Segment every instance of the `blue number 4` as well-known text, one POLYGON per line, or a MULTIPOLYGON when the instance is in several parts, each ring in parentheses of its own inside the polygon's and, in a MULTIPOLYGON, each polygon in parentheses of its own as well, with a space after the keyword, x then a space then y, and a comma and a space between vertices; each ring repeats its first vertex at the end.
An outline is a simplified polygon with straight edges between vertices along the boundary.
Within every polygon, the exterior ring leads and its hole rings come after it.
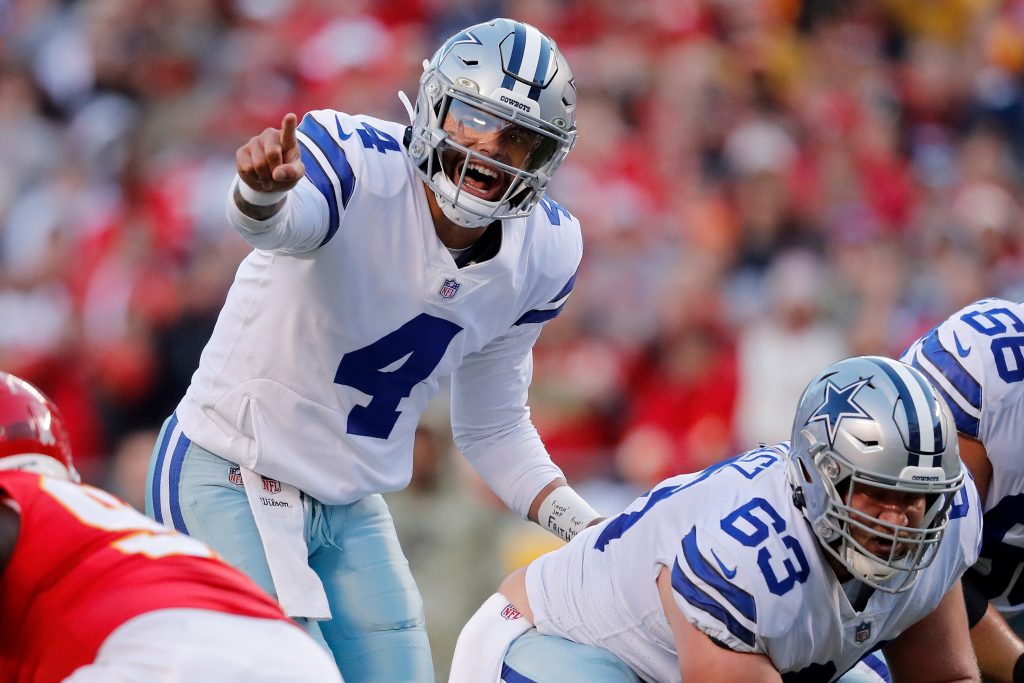
POLYGON ((352 407, 347 422, 347 433, 384 439, 389 437, 401 413, 397 409, 400 401, 408 396, 416 385, 430 376, 440 362, 452 340, 463 328, 452 322, 422 313, 397 329, 369 345, 345 354, 340 361, 334 380, 338 384, 352 387, 372 397, 369 405, 352 407))
POLYGON ((360 128, 356 129, 365 148, 370 149, 372 148, 383 154, 389 151, 400 151, 401 148, 397 140, 392 136, 363 121, 360 128))

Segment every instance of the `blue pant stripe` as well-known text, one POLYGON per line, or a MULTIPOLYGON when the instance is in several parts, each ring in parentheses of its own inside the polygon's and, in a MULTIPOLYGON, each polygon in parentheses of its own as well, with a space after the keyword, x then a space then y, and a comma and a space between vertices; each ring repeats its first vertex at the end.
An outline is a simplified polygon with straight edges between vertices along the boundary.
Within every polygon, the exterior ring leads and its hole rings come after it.
POLYGON ((171 458, 169 476, 169 504, 173 527, 183 533, 188 533, 181 510, 180 499, 180 484, 181 472, 186 452, 191 444, 191 442, 182 431, 177 441, 171 458))
POLYGON ((163 464, 171 436, 177 425, 177 414, 173 414, 166 425, 161 444, 157 456, 152 479, 152 496, 154 517, 157 522, 164 523, 161 505, 161 500, 160 491, 161 485, 163 464))
POLYGON ((501 680, 505 683, 538 683, 533 679, 529 678, 513 669, 507 664, 502 665, 501 680))

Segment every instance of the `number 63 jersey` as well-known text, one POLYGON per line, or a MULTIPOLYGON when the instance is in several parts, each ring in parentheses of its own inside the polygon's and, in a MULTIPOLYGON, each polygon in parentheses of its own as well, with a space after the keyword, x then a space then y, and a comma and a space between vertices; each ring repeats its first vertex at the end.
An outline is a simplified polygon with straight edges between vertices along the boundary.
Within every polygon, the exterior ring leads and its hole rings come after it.
MULTIPOLYGON (((461 449, 471 461, 503 434, 517 441, 519 452, 539 444, 525 403, 532 372, 531 348, 543 323, 557 316, 572 289, 582 252, 580 224, 565 209, 545 197, 530 216, 502 222, 495 255, 460 268, 436 234, 424 186, 402 144, 404 125, 326 110, 306 114, 296 132, 306 175, 288 195, 280 228, 243 235, 256 249, 243 260, 189 389, 176 412, 184 434, 203 448, 264 475, 292 484, 326 504, 348 504, 371 494, 403 489, 411 478, 413 434, 429 398, 438 391, 439 378, 452 375, 452 426, 461 449)), ((516 462, 495 464, 514 480, 516 462)))
POLYGON ((794 505, 786 471, 789 443, 745 453, 698 473, 669 478, 630 505, 623 513, 579 534, 570 544, 533 562, 526 572, 527 593, 539 632, 605 648, 620 657, 643 678, 653 682, 680 681, 680 672, 674 637, 661 605, 656 582, 661 566, 670 569, 675 603, 690 623, 730 650, 767 655, 786 681, 833 681, 867 655, 930 613, 976 557, 980 536, 980 513, 974 485, 968 482, 956 498, 949 526, 936 557, 909 590, 896 594, 874 591, 861 611, 855 611, 803 514, 794 505))
POLYGON ((902 360, 921 370, 950 408, 960 433, 980 441, 985 447, 992 471, 984 506, 984 539, 979 562, 970 572, 981 576, 977 584, 1000 611, 1008 617, 1024 610, 1024 435, 1024 304, 991 298, 978 301, 960 310, 914 343, 904 354, 902 360))

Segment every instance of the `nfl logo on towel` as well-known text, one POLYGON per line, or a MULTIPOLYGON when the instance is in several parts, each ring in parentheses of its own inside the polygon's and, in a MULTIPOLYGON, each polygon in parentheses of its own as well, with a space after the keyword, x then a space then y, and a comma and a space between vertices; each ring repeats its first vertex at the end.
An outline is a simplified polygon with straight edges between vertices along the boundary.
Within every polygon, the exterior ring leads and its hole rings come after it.
POLYGON ((454 278, 446 278, 442 286, 439 291, 439 295, 444 299, 449 300, 455 296, 461 285, 454 278))
POLYGON ((870 638, 871 634, 871 627, 870 623, 865 621, 856 626, 855 637, 856 643, 861 644, 870 638))
POLYGON ((273 494, 278 494, 281 490, 281 485, 279 481, 267 478, 268 477, 262 477, 262 481, 263 489, 267 492, 273 494))
POLYGON ((518 619, 522 616, 521 612, 510 603, 503 608, 501 615, 505 620, 514 620, 518 619))

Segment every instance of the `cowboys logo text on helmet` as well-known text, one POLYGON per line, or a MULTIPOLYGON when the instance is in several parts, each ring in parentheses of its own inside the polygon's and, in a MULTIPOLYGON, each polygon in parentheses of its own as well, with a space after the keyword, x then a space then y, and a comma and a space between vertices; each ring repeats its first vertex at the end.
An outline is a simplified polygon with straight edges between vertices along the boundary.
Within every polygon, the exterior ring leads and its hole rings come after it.
POLYGON ((894 593, 910 588, 919 572, 934 559, 948 522, 949 507, 964 481, 953 420, 943 401, 938 400, 928 381, 915 369, 902 363, 881 357, 864 356, 843 360, 825 369, 806 388, 798 404, 793 427, 789 475, 795 500, 809 521, 823 548, 860 580, 876 589, 894 593), (851 504, 854 494, 866 487, 924 495, 926 508, 920 526, 898 525, 854 510, 851 504), (858 528, 885 542, 890 549, 886 558, 876 555, 855 539, 851 532, 858 528))
POLYGON ((493 221, 529 215, 541 199, 552 176, 576 141, 576 89, 568 64, 552 40, 533 26, 507 19, 497 19, 467 28, 447 40, 427 64, 420 81, 408 151, 422 178, 433 191, 445 216, 462 227, 480 227, 493 221), (518 145, 524 157, 520 160, 493 155, 485 147, 473 143, 478 140, 518 145))

